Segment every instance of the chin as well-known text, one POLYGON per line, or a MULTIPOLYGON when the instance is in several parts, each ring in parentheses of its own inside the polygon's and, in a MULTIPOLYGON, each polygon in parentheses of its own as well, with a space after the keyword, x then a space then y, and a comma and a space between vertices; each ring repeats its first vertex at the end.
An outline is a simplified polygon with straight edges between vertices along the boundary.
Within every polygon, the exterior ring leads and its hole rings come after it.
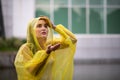
POLYGON ((47 36, 42 36, 42 38, 47 38, 47 36))
POLYGON ((37 38, 47 38, 47 36, 45 35, 41 35, 43 36, 37 36, 37 38))

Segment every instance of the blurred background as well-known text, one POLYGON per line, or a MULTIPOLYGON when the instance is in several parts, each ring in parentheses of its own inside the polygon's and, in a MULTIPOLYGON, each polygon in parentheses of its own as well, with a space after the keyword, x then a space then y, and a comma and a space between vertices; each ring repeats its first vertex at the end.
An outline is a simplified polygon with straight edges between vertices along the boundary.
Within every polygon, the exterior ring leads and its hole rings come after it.
POLYGON ((120 80, 120 75, 119 77, 120 71, 120 0, 0 0, 0 80, 17 80, 17 76, 13 63, 17 51, 22 44, 25 43, 26 39, 26 33, 28 21, 33 18, 41 15, 45 15, 49 17, 56 25, 58 24, 62 24, 71 31, 75 34, 78 40, 77 44, 77 48, 74 59, 74 65, 75 63, 74 72, 74 76, 73 80, 120 80))

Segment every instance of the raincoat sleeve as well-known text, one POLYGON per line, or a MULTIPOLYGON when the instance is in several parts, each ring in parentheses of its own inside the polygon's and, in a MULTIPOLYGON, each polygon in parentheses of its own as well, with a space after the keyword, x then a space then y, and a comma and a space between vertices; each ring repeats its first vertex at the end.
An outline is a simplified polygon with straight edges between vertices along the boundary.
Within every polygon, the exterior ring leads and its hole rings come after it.
POLYGON ((60 24, 56 26, 55 31, 59 33, 61 36, 61 42, 63 42, 67 40, 68 39, 70 39, 71 40, 73 44, 77 42, 77 40, 74 34, 63 26, 63 25, 60 24))
POLYGON ((23 45, 25 46, 22 46, 18 52, 17 56, 15 60, 15 65, 17 66, 21 66, 27 70, 29 72, 34 75, 35 75, 40 67, 44 64, 46 59, 47 59, 48 55, 45 50, 42 50, 38 51, 33 55, 32 49, 31 51, 30 49, 27 45, 23 45))

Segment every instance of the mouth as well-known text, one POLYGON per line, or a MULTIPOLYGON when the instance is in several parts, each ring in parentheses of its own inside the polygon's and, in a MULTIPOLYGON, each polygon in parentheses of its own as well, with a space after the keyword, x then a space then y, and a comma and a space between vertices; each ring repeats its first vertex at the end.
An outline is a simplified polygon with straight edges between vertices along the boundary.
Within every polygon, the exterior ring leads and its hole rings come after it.
POLYGON ((44 31, 40 33, 43 35, 45 35, 48 34, 44 31))

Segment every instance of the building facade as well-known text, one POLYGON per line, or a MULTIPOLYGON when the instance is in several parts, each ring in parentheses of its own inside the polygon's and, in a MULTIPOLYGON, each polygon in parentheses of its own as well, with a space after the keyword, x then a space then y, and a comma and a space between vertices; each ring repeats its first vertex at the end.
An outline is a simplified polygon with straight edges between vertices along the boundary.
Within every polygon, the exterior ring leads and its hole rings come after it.
POLYGON ((25 38, 26 36, 27 25, 30 19, 41 15, 45 15, 49 17, 54 23, 55 25, 59 24, 63 24, 63 25, 74 33, 75 33, 78 39, 76 55, 74 56, 77 58, 103 58, 120 58, 120 11, 120 0, 2 0, 3 20, 4 18, 5 33, 7 38, 14 37, 25 38))
POLYGON ((119 21, 120 17, 120 1, 118 0, 44 0, 36 0, 35 5, 35 16, 38 17, 40 15, 46 15, 50 17, 56 25, 57 24, 62 23, 64 25, 70 30, 74 33, 79 34, 120 34, 120 25, 119 21))
POLYGON ((119 24, 120 16, 120 1, 118 0, 29 0, 12 0, 10 1, 6 0, 2 0, 2 4, 5 29, 6 37, 13 37, 11 36, 18 37, 25 37, 26 33, 26 27, 29 20, 30 19, 34 17, 37 17, 41 15, 45 15, 49 17, 56 25, 58 24, 62 24, 74 33, 77 34, 120 34, 120 22, 119 24))

